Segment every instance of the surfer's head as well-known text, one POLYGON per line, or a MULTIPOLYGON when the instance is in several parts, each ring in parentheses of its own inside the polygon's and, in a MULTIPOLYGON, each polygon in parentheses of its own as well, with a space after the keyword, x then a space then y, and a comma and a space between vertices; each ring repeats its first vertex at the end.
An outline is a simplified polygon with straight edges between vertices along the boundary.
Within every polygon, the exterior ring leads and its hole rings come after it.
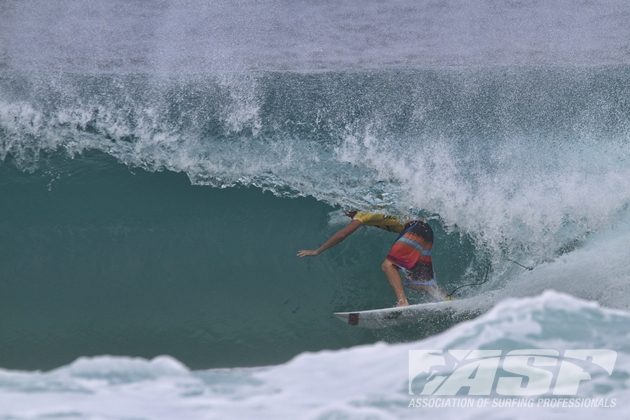
POLYGON ((358 211, 356 210, 349 210, 344 212, 346 216, 351 217, 349 218, 354 218, 354 217, 358 211))

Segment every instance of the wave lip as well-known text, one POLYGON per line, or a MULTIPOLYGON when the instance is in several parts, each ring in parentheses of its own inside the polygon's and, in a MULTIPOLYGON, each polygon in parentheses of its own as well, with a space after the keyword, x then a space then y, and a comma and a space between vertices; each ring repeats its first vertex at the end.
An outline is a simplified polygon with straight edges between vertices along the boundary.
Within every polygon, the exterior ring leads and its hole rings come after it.
POLYGON ((318 73, 314 74, 272 73, 209 74, 177 77, 141 75, 75 75, 7 74, 0 79, 0 159, 14 161, 25 170, 36 170, 50 153, 64 152, 73 157, 98 149, 130 167, 186 173, 192 183, 224 188, 237 185, 256 186, 287 196, 311 196, 333 205, 383 209, 393 213, 421 213, 433 215, 488 248, 496 261, 503 252, 518 258, 528 255, 537 263, 610 224, 629 203, 630 156, 628 115, 628 67, 606 68, 497 68, 318 73))

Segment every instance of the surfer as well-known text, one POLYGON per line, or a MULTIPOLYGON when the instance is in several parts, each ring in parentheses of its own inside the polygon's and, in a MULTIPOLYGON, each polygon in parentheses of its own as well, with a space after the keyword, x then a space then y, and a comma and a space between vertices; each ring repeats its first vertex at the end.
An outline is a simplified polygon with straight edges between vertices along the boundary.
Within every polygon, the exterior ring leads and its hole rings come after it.
POLYGON ((350 211, 345 214, 352 219, 349 224, 335 233, 318 248, 311 250, 301 250, 297 253, 297 257, 315 256, 319 255, 328 249, 337 245, 363 225, 371 226, 398 233, 398 237, 390 249, 381 267, 395 293, 397 300, 397 306, 405 306, 409 304, 405 293, 404 286, 427 293, 436 299, 444 300, 448 297, 437 284, 435 278, 432 265, 431 252, 433 244, 433 231, 426 221, 418 219, 403 224, 397 217, 375 213, 354 211, 350 211))

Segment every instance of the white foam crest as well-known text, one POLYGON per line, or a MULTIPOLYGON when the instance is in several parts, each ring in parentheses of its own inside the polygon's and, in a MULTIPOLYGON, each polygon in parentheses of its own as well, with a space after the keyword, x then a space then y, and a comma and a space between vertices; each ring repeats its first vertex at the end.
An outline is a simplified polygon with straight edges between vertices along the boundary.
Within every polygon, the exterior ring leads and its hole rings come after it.
POLYGON ((229 92, 231 102, 228 106, 224 108, 224 115, 223 119, 231 132, 239 132, 246 128, 250 129, 254 137, 261 131, 262 123, 260 115, 260 106, 258 101, 256 89, 258 84, 256 83, 255 79, 241 74, 236 77, 234 73, 223 73, 219 78, 219 84, 229 92))
POLYGON ((456 225, 491 248, 500 251, 508 244, 512 251, 518 250, 540 261, 546 259, 565 244, 610 224, 630 202, 630 148, 625 140, 552 142, 535 139, 506 139, 496 146, 488 147, 484 142, 471 139, 468 145, 455 144, 444 139, 436 138, 426 141, 380 138, 368 130, 360 136, 348 135, 336 150, 338 160, 373 170, 373 181, 382 180, 402 186, 403 192, 396 206, 401 209, 412 207, 438 214, 447 225, 456 225))
MULTIPOLYGON (((15 131, 19 131, 26 135, 33 135, 41 131, 43 116, 28 103, 10 103, 0 102, 0 126, 6 129, 11 126, 15 131)), ((22 136, 13 136, 9 135, 0 137, 3 146, 0 149, 0 159, 4 160, 9 152, 15 153, 19 157, 23 149, 22 136)))
POLYGON ((123 377, 129 382, 152 379, 157 377, 186 375, 189 371, 184 365, 172 357, 166 356, 159 356, 148 361, 140 358, 121 358, 110 356, 100 356, 96 358, 91 358, 81 357, 66 367, 52 371, 63 376, 86 379, 102 379, 112 383, 120 383, 121 377, 123 377))

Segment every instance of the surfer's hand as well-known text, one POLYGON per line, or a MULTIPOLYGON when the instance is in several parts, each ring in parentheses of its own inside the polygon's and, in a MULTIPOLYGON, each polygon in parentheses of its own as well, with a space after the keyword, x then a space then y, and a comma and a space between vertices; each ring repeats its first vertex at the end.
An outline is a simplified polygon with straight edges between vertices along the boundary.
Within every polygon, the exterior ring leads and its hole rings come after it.
POLYGON ((299 250, 297 254, 298 257, 312 256, 316 256, 319 255, 319 251, 317 250, 299 250))

